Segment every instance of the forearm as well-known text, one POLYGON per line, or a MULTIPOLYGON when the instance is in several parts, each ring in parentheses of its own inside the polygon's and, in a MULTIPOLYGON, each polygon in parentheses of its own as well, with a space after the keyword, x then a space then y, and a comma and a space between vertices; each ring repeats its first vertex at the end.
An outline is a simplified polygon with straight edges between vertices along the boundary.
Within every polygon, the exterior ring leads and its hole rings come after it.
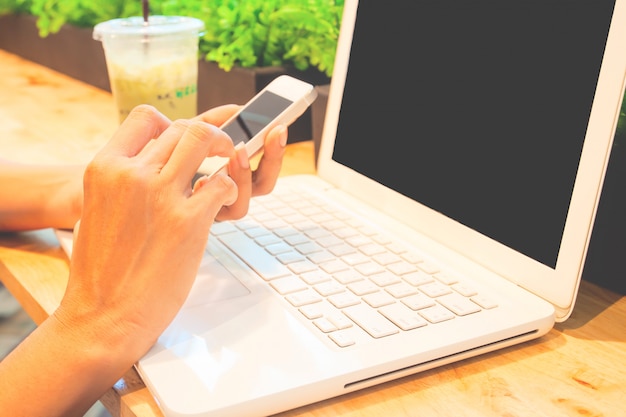
POLYGON ((133 357, 137 354, 126 346, 124 338, 111 332, 113 326, 100 319, 86 321, 68 326, 51 317, 40 326, 8 356, 0 364, 0 409, 3 415, 18 417, 24 416, 30 417, 83 416, 87 409, 105 393, 133 364, 133 357))
POLYGON ((80 216, 82 205, 82 175, 84 167, 75 165, 69 166, 40 166, 11 163, 0 160, 0 230, 10 231, 35 229, 48 227, 71 228, 80 216))

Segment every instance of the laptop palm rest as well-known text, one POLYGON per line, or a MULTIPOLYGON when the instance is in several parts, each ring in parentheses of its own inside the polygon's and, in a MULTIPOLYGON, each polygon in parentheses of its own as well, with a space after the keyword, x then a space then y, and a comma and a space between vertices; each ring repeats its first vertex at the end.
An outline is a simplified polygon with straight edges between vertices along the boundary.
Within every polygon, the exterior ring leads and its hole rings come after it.
POLYGON ((208 302, 215 302, 234 298, 250 294, 250 290, 243 285, 237 278, 216 259, 210 256, 205 255, 200 266, 197 276, 189 295, 185 303, 185 307, 189 307, 206 304, 208 302))

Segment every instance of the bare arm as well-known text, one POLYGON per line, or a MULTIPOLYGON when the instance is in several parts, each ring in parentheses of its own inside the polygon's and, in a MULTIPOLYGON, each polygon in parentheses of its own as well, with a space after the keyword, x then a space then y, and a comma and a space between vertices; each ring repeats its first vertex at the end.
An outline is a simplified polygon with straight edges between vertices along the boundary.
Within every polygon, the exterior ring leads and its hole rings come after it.
POLYGON ((55 417, 82 416, 155 342, 180 309, 194 281, 211 226, 218 213, 226 218, 243 215, 255 190, 271 190, 283 155, 286 132, 284 128, 273 129, 266 141, 265 168, 252 175, 244 148, 236 152, 228 136, 211 124, 200 120, 170 122, 149 106, 140 106, 132 112, 111 140, 85 169, 83 213, 75 237, 67 289, 58 309, 0 363, 0 409, 3 415, 18 417, 55 417), (230 177, 221 174, 197 181, 192 190, 191 181, 205 155, 230 156, 230 177))
POLYGON ((48 227, 65 228, 72 228, 81 215, 82 201, 82 182, 84 166, 74 165, 32 165, 20 164, 0 159, 0 230, 9 231, 36 229, 48 227))
MULTIPOLYGON (((0 158, 0 231, 13 231, 30 230, 49 227, 71 229, 81 216, 83 192, 83 174, 85 167, 81 165, 40 165, 20 164, 0 158)), ((230 171, 239 188, 238 200, 232 205, 223 207, 217 216, 218 220, 239 218, 247 212, 249 197, 266 194, 271 191, 279 174, 287 140, 287 127, 278 127, 273 135, 268 135, 264 149, 264 155, 258 170, 250 174, 247 158, 242 153, 237 165, 231 164, 230 171)), ((219 125, 241 106, 225 105, 204 112, 194 119, 219 125)))

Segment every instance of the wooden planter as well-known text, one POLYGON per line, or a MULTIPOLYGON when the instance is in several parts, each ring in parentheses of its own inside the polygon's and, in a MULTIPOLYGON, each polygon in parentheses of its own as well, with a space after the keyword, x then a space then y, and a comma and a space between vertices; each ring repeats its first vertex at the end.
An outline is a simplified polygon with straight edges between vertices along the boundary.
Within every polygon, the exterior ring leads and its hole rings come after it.
POLYGON ((320 147, 321 138, 323 131, 324 122, 328 99, 330 84, 328 84, 315 86, 318 94, 316 101, 311 105, 312 129, 312 136, 314 144, 315 160, 316 166, 317 163, 320 147))
POLYGON ((109 83, 104 54, 101 43, 92 39, 92 30, 67 25, 57 34, 43 38, 39 36, 35 17, 26 15, 6 15, 0 17, 0 48, 29 60, 48 67, 71 77, 105 90, 110 91, 109 83))
MULTIPOLYGON (((89 84, 111 92, 102 44, 92 38, 92 29, 64 25, 59 32, 42 39, 39 35, 35 17, 28 15, 0 15, 0 48, 89 84)), ((283 74, 289 74, 316 85, 326 84, 330 81, 325 75, 316 70, 302 72, 291 68, 282 67, 242 68, 237 67, 228 72, 221 69, 215 63, 200 60, 198 72, 198 111, 201 112, 218 105, 232 103, 243 104, 277 76, 283 74)), ((309 108, 289 129, 289 142, 295 142, 312 139, 312 130, 321 131, 321 127, 313 130, 311 110, 309 108)))

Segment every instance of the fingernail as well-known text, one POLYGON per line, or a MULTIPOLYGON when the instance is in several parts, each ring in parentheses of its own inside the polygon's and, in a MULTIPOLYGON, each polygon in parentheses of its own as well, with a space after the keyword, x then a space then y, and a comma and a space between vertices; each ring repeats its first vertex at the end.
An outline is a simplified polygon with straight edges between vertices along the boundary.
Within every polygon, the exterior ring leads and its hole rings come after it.
POLYGON ((282 147, 285 147, 287 143, 288 136, 287 133, 287 129, 285 126, 281 126, 280 129, 279 136, 280 134, 279 142, 282 147))
POLYGON ((245 147, 241 148, 242 149, 237 150, 237 157, 239 165, 243 168, 246 169, 250 168, 249 158, 246 150, 245 147))

